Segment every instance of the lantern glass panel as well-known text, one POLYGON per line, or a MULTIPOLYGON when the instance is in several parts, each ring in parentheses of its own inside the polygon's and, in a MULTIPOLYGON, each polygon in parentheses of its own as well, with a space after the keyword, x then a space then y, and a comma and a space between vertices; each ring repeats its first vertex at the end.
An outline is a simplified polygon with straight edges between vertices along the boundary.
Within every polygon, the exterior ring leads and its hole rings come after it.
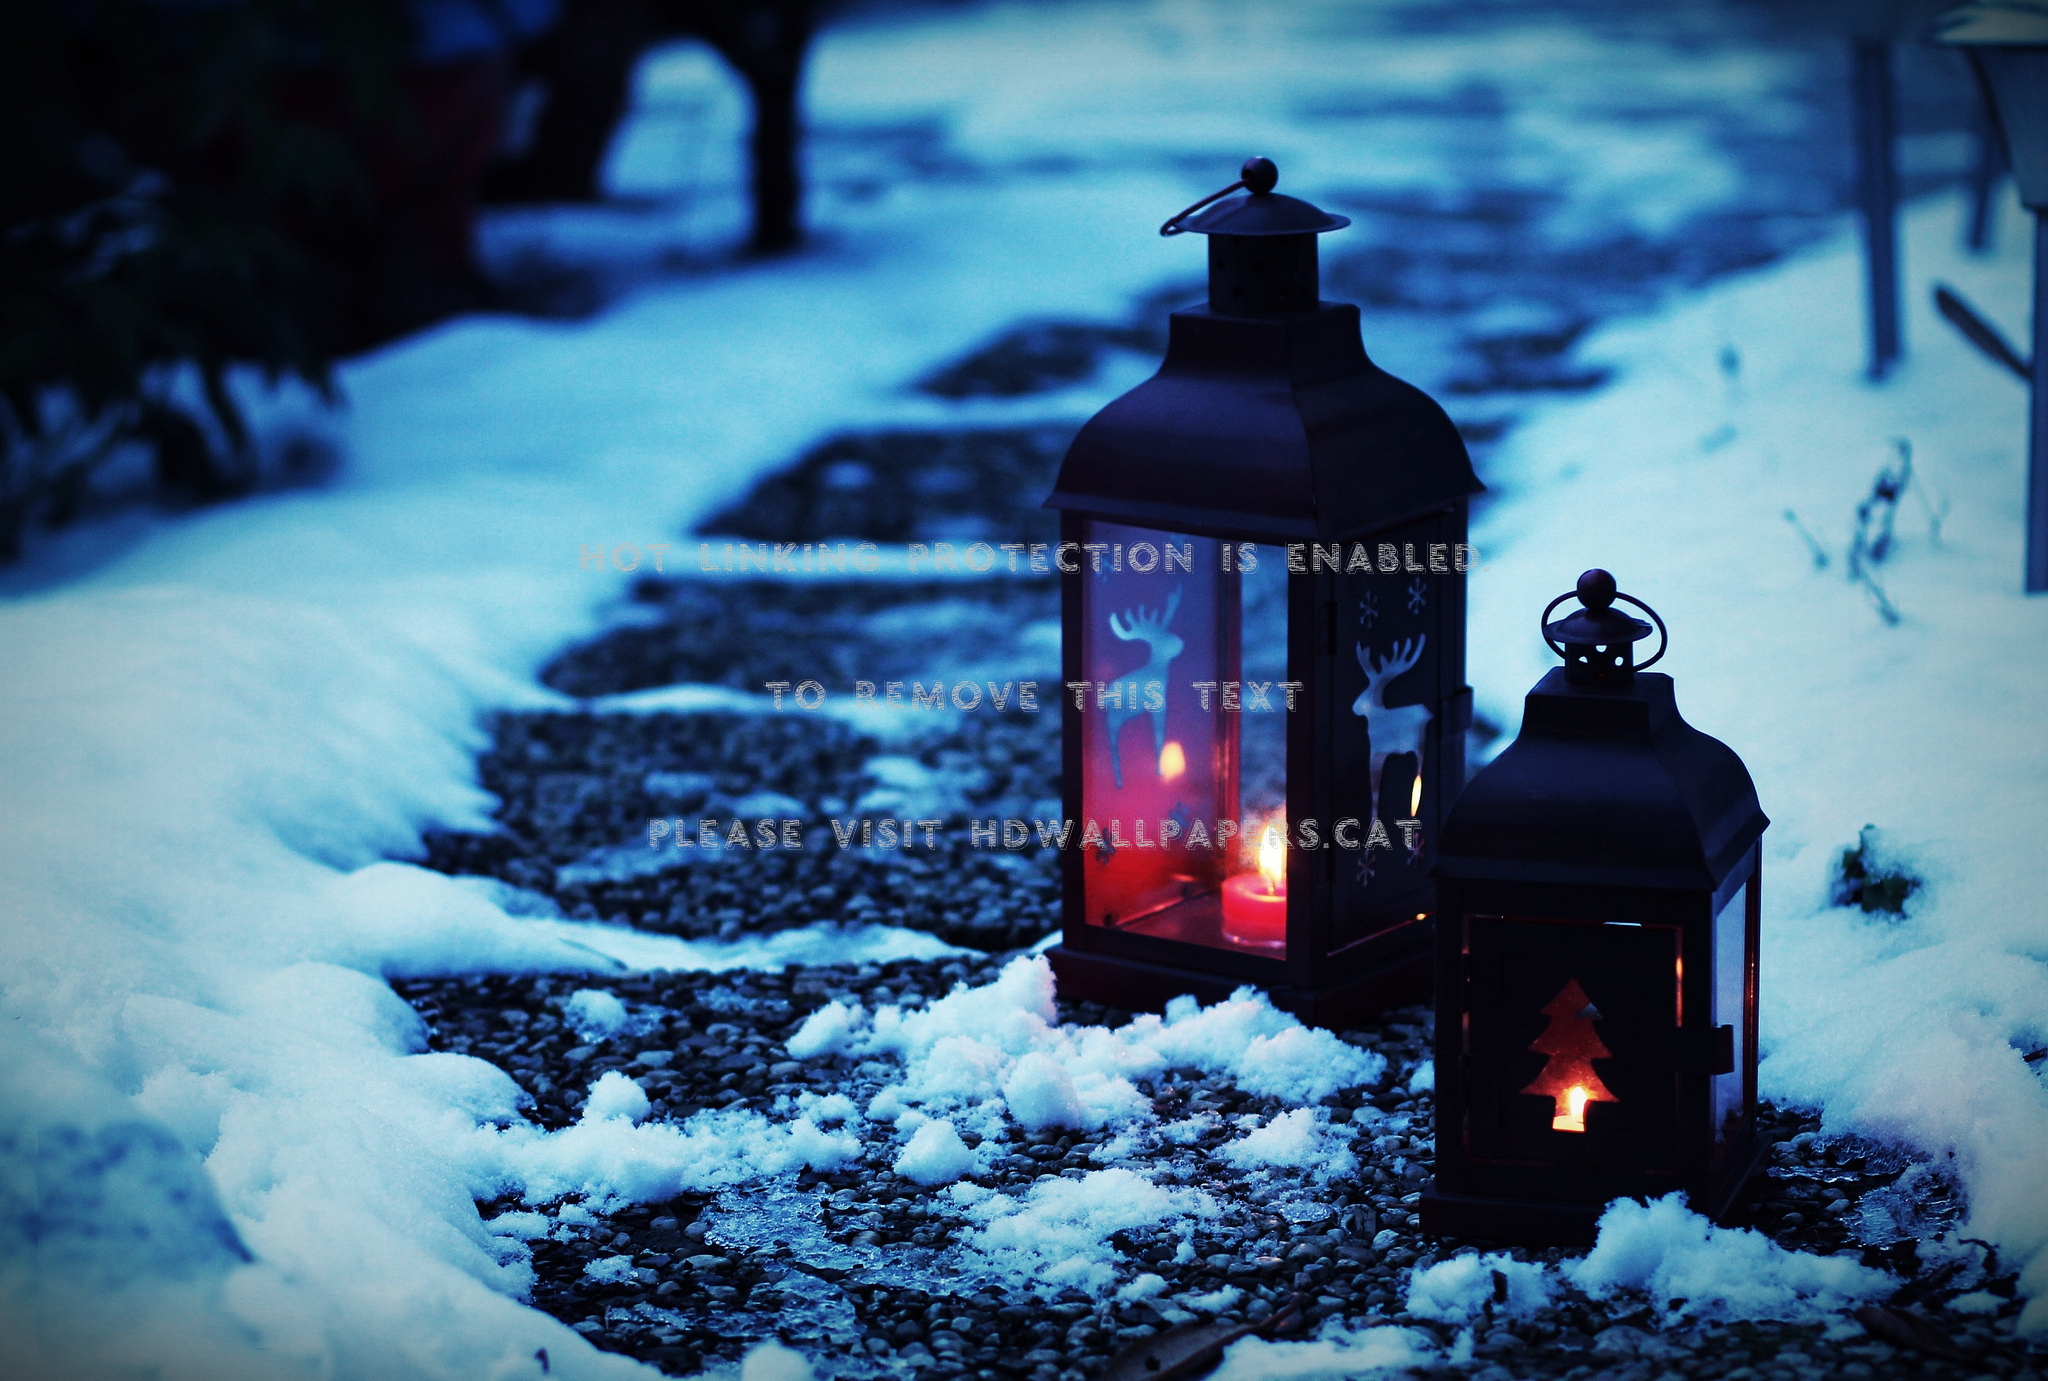
POLYGON ((1252 551, 1252 565, 1245 564, 1241 543, 1235 563, 1240 574, 1243 641, 1241 673, 1244 683, 1237 726, 1240 739, 1240 808, 1245 824, 1238 868, 1257 866, 1249 856, 1268 822, 1276 824, 1284 837, 1287 801, 1286 756, 1288 720, 1285 695, 1278 687, 1288 676, 1287 654, 1288 576, 1282 547, 1268 546, 1252 551))
POLYGON ((1739 889, 1716 917, 1713 936, 1714 956, 1713 1009, 1709 1025, 1733 1027, 1734 1060, 1732 1070, 1712 1076, 1712 1116, 1718 1150, 1738 1138, 1748 1114, 1749 1027, 1746 998, 1749 963, 1746 940, 1745 909, 1748 888, 1739 889))
POLYGON ((1100 569, 1084 545, 1081 608, 1082 726, 1082 819, 1077 823, 1088 924, 1284 958, 1286 903, 1284 879, 1227 923, 1223 884, 1231 875, 1255 870, 1260 827, 1270 820, 1285 840, 1285 701, 1276 684, 1264 692, 1271 709, 1247 711, 1247 663, 1260 670, 1253 680, 1277 682, 1285 677, 1286 596, 1284 563, 1262 561, 1254 579, 1223 560, 1225 542, 1091 519, 1083 524, 1083 544, 1099 545, 1100 569))

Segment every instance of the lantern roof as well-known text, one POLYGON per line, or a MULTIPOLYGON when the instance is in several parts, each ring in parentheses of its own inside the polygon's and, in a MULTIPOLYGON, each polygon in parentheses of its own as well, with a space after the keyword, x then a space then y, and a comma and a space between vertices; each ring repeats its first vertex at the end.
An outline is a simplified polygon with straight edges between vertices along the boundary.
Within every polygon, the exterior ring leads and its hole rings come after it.
POLYGON ((1308 201, 1274 192, 1251 192, 1215 203, 1181 223, 1180 229, 1194 233, 1245 236, 1264 236, 1307 233, 1320 234, 1349 226, 1350 218, 1323 211, 1308 201))
POLYGON ((1739 864, 1768 825, 1747 769, 1731 748, 1688 724, 1676 709, 1672 678, 1660 673, 1639 673, 1621 689, 1571 684, 1563 668, 1553 668, 1526 697, 1523 725, 1516 740, 1467 784, 1440 833, 1438 872, 1452 878, 1714 892, 1739 864))
POLYGON ((1156 376, 1109 404, 1085 424, 1070 447, 1046 506, 1173 532, 1274 542, 1347 539, 1447 508, 1482 489, 1458 430, 1434 399, 1382 369, 1365 354, 1356 306, 1323 302, 1317 293, 1316 234, 1350 223, 1298 199, 1272 193, 1278 174, 1268 159, 1247 160, 1240 182, 1167 221, 1162 234, 1191 230, 1210 236, 1210 303, 1171 314, 1167 355, 1156 376), (1246 195, 1217 201, 1242 186, 1246 195))
POLYGON ((1095 414, 1072 442, 1046 506, 1174 532, 1271 541, 1346 539, 1445 507, 1482 489, 1457 429, 1434 399, 1375 365, 1363 349, 1356 306, 1322 303, 1313 312, 1234 317, 1201 306, 1172 314, 1167 357, 1156 375, 1095 414))

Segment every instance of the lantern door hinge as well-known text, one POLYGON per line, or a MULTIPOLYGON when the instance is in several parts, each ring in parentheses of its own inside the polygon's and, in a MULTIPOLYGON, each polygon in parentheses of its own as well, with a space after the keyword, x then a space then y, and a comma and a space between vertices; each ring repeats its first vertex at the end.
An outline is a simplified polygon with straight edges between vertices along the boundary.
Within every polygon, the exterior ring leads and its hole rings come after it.
POLYGON ((1731 1024, 1714 1027, 1687 1027, 1677 1029, 1677 1066, 1680 1073, 1716 1075, 1734 1072, 1735 1067, 1734 1048, 1734 1029, 1731 1024))

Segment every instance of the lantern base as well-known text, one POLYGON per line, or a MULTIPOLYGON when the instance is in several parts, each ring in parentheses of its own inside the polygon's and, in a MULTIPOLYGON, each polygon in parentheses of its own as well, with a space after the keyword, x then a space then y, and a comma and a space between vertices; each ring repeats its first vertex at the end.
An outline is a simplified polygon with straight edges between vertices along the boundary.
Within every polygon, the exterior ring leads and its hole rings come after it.
MULTIPOLYGON (((1063 944, 1046 951, 1062 996, 1134 1011, 1161 1011, 1175 996, 1190 994, 1205 1004, 1223 1000, 1245 983, 1245 979, 1122 956, 1074 949, 1063 944)), ((1380 965, 1312 989, 1283 984, 1261 985, 1275 1008, 1290 1013, 1307 1025, 1339 1030, 1355 1027, 1386 1010, 1428 1000, 1432 989, 1433 952, 1426 945, 1420 950, 1391 958, 1380 965)))
MULTIPOLYGON (((1420 1229, 1425 1235, 1467 1238, 1532 1245, 1585 1246, 1595 1243, 1597 1222, 1609 1204, 1578 1201, 1519 1199, 1442 1191, 1434 1178, 1424 1183, 1419 1202, 1420 1229)), ((1711 1220, 1727 1227, 1745 1202, 1748 1187, 1760 1170, 1769 1144, 1753 1135, 1729 1164, 1704 1190, 1689 1191, 1689 1200, 1711 1220)))
POLYGON ((1595 1242, 1597 1222, 1607 1205, 1565 1201, 1527 1200, 1447 1193, 1437 1189, 1433 1179, 1424 1185, 1419 1200, 1420 1231, 1429 1235, 1541 1245, 1582 1246, 1595 1242))

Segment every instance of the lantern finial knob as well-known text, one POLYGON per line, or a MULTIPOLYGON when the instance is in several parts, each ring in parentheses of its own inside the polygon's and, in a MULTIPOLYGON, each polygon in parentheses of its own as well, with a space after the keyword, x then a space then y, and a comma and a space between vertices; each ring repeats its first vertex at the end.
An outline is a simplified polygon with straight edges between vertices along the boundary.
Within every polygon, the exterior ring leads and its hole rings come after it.
POLYGON ((1613 603, 1618 591, 1617 582, 1610 572, 1595 567, 1582 573, 1577 582, 1576 593, 1582 604, 1589 609, 1605 609, 1613 603))
POLYGON ((1545 608, 1541 622, 1546 643, 1564 659, 1567 683, 1621 691, 1632 684, 1634 673, 1653 664, 1663 656, 1668 638, 1660 617, 1644 603, 1618 591, 1616 579, 1604 569, 1594 568, 1581 573, 1574 591, 1559 595, 1545 608), (1652 657, 1638 665, 1633 658, 1633 644, 1649 636, 1653 627, 1612 607, 1617 602, 1633 605, 1651 618, 1660 636, 1660 647, 1652 657), (1549 621, 1552 611, 1575 594, 1583 608, 1554 623, 1549 621))
POLYGON ((1278 174, 1277 166, 1269 159, 1262 156, 1253 156, 1245 161, 1241 168, 1242 185, 1253 194, 1261 195, 1270 193, 1277 184, 1278 174))

